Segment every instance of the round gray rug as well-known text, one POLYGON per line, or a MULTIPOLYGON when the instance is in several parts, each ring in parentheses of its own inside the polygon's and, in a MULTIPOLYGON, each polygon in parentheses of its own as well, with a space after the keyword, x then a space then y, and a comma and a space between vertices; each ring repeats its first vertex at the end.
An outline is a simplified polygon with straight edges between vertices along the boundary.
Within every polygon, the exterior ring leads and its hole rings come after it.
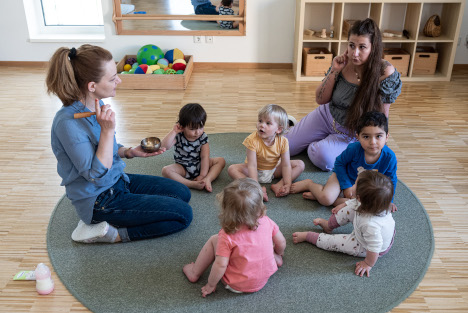
MULTIPOLYGON (((71 241, 71 234, 79 219, 66 196, 60 200, 51 217, 47 234, 47 245, 50 258, 55 271, 72 295, 93 312, 221 312, 225 311, 244 312, 387 312, 407 298, 416 288, 426 272, 433 254, 434 240, 431 223, 421 203, 408 187, 400 181, 397 186, 395 202, 399 209, 394 215, 396 223, 396 235, 393 247, 388 254, 378 260, 369 278, 354 275, 354 267, 359 258, 321 250, 307 243, 293 245, 292 232, 316 229, 311 221, 316 217, 329 218, 330 208, 320 206, 317 202, 304 200, 300 194, 276 199, 270 190, 267 215, 277 223, 288 241, 283 266, 271 278, 263 289, 254 294, 237 295, 227 291, 219 284, 216 293, 202 299, 200 289, 207 281, 209 270, 195 284, 189 283, 182 272, 182 266, 195 260, 199 251, 209 237, 219 231, 218 214, 215 197, 231 180, 227 174, 229 164, 243 162, 246 154, 242 142, 248 133, 209 134, 211 156, 224 156, 227 166, 213 185, 213 194, 201 191, 192 191, 193 223, 185 230, 171 236, 123 244, 79 244, 71 241)), ((161 175, 162 166, 173 163, 172 150, 153 158, 128 160, 127 172, 161 175)), ((305 161, 306 169, 299 179, 311 178, 315 181, 325 183, 330 173, 322 173, 309 162, 305 154, 295 157, 305 161)), ((334 231, 338 233, 348 233, 352 231, 351 225, 334 231)))

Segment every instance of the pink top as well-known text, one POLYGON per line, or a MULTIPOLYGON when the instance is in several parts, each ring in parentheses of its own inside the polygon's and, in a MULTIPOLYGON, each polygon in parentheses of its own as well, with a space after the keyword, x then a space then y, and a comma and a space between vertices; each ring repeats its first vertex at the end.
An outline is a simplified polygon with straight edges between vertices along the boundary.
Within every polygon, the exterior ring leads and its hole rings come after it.
POLYGON ((229 257, 229 262, 225 273, 222 280, 231 287, 236 290, 244 292, 255 292, 263 288, 270 276, 276 272, 278 268, 274 256, 273 242, 272 238, 276 235, 279 230, 277 224, 268 217, 265 216, 259 219, 259 227, 254 231, 249 230, 245 227, 233 234, 226 234, 222 228, 218 234, 218 242, 216 251, 216 255, 229 257))

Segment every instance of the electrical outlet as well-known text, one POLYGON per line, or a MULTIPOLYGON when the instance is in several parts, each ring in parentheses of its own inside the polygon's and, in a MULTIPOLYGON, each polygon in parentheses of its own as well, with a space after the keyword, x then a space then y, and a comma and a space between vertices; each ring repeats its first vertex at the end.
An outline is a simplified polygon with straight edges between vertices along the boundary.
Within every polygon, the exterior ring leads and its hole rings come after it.
POLYGON ((202 36, 193 36, 194 43, 202 43, 202 36))
POLYGON ((209 44, 212 44, 213 42, 213 36, 205 36, 205 42, 209 44))

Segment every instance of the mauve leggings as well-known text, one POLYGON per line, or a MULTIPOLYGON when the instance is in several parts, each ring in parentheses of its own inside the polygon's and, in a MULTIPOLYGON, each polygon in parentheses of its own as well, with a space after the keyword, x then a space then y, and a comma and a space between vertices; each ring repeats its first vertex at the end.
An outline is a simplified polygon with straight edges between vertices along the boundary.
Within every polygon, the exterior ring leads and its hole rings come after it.
MULTIPOLYGON (((356 138, 351 138, 347 135, 339 134, 333 129, 333 118, 330 113, 329 108, 329 104, 319 105, 319 107, 300 120, 298 124, 290 129, 290 130, 285 136, 289 142, 289 147, 291 156, 297 155, 307 148, 308 157, 314 165, 324 171, 330 171, 333 169, 336 157, 342 153, 350 143, 355 142, 356 138)), ((336 123, 337 130, 346 133, 346 128, 336 123)))

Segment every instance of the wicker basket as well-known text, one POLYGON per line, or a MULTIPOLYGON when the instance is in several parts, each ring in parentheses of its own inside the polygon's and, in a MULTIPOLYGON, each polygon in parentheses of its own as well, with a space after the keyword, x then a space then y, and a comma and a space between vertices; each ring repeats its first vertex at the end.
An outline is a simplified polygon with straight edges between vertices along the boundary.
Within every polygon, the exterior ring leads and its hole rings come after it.
POLYGON ((441 35, 441 24, 440 17, 437 15, 432 15, 428 20, 425 25, 423 32, 425 36, 432 37, 437 37, 441 35))

